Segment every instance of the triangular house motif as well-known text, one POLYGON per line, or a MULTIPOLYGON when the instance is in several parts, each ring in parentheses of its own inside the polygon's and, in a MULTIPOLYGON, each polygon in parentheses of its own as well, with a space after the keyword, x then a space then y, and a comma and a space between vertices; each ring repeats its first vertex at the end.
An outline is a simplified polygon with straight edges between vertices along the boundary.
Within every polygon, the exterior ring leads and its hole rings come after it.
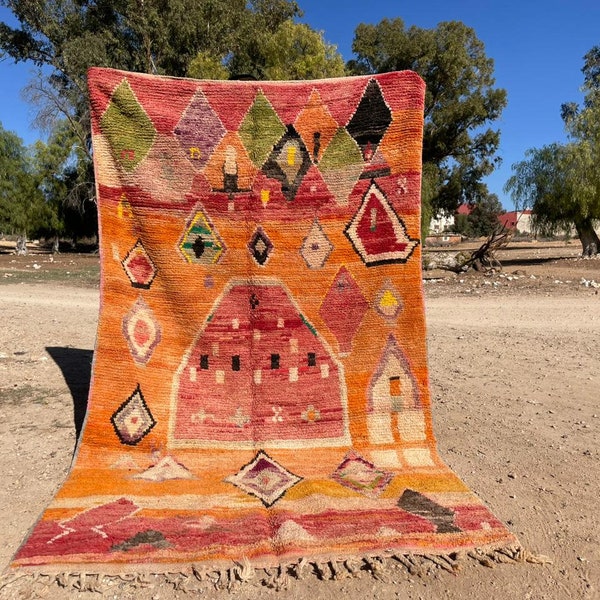
POLYGON ((387 200, 384 194, 374 181, 372 182, 363 198, 358 210, 346 228, 344 233, 367 266, 371 266, 389 263, 403 263, 407 261, 418 244, 418 240, 409 238, 406 227, 387 200))
POLYGON ((324 340, 296 307, 289 293, 282 285, 270 280, 263 283, 255 279, 252 283, 240 282, 230 284, 217 301, 202 330, 180 366, 174 388, 170 432, 170 444, 175 447, 254 447, 257 443, 278 447, 327 446, 344 443, 348 436, 346 396, 342 367, 324 340))

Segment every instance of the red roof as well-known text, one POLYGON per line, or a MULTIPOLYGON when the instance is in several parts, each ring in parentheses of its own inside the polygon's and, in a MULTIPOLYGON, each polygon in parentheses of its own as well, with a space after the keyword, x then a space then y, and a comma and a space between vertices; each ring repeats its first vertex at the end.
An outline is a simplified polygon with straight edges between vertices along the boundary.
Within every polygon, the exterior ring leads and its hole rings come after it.
POLYGON ((469 215, 472 211, 473 210, 473 206, 468 204, 460 204, 456 212, 457 215, 469 215))

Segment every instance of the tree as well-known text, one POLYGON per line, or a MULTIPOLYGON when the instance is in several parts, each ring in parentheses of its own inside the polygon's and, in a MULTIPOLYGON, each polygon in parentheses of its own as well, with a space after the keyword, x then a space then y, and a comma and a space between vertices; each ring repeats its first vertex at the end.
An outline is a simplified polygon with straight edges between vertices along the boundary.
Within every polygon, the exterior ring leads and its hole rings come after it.
POLYGON ((276 80, 293 79, 298 80, 345 76, 345 67, 343 59, 334 46, 325 41, 322 34, 313 30, 306 24, 299 24, 287 19, 273 33, 262 37, 259 52, 261 56, 260 72, 256 73, 257 78, 276 80))
POLYGON ((498 217, 505 212, 496 194, 493 193, 483 198, 473 205, 471 212, 467 216, 469 237, 487 237, 498 228, 499 224, 498 217))
POLYGON ((493 60, 486 56, 483 43, 476 37, 474 30, 459 22, 442 22, 435 29, 427 30, 412 26, 406 30, 402 19, 383 19, 378 25, 361 24, 356 28, 353 46, 357 58, 349 62, 348 67, 355 73, 374 73, 408 69, 416 71, 426 83, 423 161, 424 165, 423 194, 424 208, 430 202, 432 212, 454 212, 460 203, 476 201, 488 196, 487 187, 481 179, 491 173, 500 160, 495 154, 499 144, 499 132, 489 128, 488 124, 498 118, 506 104, 506 91, 494 87, 493 60))
POLYGON ((253 39, 276 30, 282 23, 300 14, 297 4, 292 0, 0 0, 0 5, 10 9, 18 22, 16 28, 0 22, 0 54, 10 57, 15 61, 29 61, 41 69, 28 90, 29 98, 40 107, 38 125, 49 129, 58 120, 66 119, 77 141, 76 164, 71 171, 71 190, 67 196, 72 200, 78 197, 80 211, 94 199, 93 172, 91 160, 91 141, 86 82, 87 69, 92 66, 99 66, 185 77, 199 55, 215 69, 226 60, 233 65, 246 66, 252 64, 253 39))
POLYGON ((44 207, 42 198, 37 187, 31 164, 30 155, 22 140, 15 134, 5 130, 0 124, 0 233, 17 235, 17 252, 24 255, 27 251, 26 242, 29 234, 39 226, 43 217, 44 207))
POLYGON ((95 204, 92 200, 94 196, 92 174, 89 170, 91 166, 79 144, 77 139, 68 123, 63 120, 55 125, 47 142, 37 141, 33 148, 32 167, 34 171, 38 188, 44 197, 45 209, 41 225, 36 233, 43 237, 54 240, 54 251, 58 251, 59 238, 69 236, 75 244, 79 236, 92 237, 96 234, 97 213, 95 204))
POLYGON ((510 193, 518 209, 532 208, 532 224, 535 229, 544 234, 553 234, 575 227, 581 242, 583 255, 595 255, 600 247, 600 241, 594 230, 594 223, 600 216, 599 194, 593 191, 598 182, 590 181, 597 178, 589 148, 580 144, 561 144, 555 143, 538 149, 534 148, 526 152, 526 159, 517 163, 512 166, 513 174, 506 183, 505 190, 510 193))
POLYGON ((567 144, 554 144, 526 151, 526 159, 513 165, 513 174, 506 184, 505 189, 510 192, 515 202, 523 207, 531 207, 534 226, 543 232, 550 233, 575 227, 581 242, 583 255, 591 256, 600 253, 600 240, 594 228, 600 220, 600 47, 595 47, 584 56, 584 101, 581 107, 574 103, 562 104, 561 111, 570 140, 567 144))

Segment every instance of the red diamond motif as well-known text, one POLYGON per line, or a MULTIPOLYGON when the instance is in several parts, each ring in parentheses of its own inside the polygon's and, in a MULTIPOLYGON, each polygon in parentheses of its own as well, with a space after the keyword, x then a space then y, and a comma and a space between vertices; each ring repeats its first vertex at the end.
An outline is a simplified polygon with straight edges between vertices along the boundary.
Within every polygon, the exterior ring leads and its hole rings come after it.
POLYGON ((132 287, 148 289, 151 285, 157 273, 157 269, 145 249, 141 241, 139 239, 122 262, 123 267, 132 284, 132 287))
POLYGON ((319 312, 327 326, 336 337, 339 345, 340 353, 345 354, 351 352, 353 339, 369 306, 368 302, 358 285, 346 267, 341 267, 324 299, 319 312))

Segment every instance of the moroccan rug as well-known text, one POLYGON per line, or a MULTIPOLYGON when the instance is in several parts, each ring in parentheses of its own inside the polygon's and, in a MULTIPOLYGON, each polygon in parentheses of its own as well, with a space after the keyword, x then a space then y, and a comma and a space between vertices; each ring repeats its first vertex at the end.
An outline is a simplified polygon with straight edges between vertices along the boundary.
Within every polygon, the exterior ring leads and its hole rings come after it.
POLYGON ((87 419, 70 475, 13 560, 12 568, 58 573, 219 572, 243 579, 254 567, 287 570, 311 563, 322 574, 359 563, 368 568, 387 558, 411 565, 418 555, 451 570, 460 554, 511 560, 520 552, 516 539, 440 459, 432 429, 421 278, 420 200, 424 83, 412 72, 305 82, 223 82, 176 79, 93 68, 89 80, 100 227, 101 306, 87 419))

